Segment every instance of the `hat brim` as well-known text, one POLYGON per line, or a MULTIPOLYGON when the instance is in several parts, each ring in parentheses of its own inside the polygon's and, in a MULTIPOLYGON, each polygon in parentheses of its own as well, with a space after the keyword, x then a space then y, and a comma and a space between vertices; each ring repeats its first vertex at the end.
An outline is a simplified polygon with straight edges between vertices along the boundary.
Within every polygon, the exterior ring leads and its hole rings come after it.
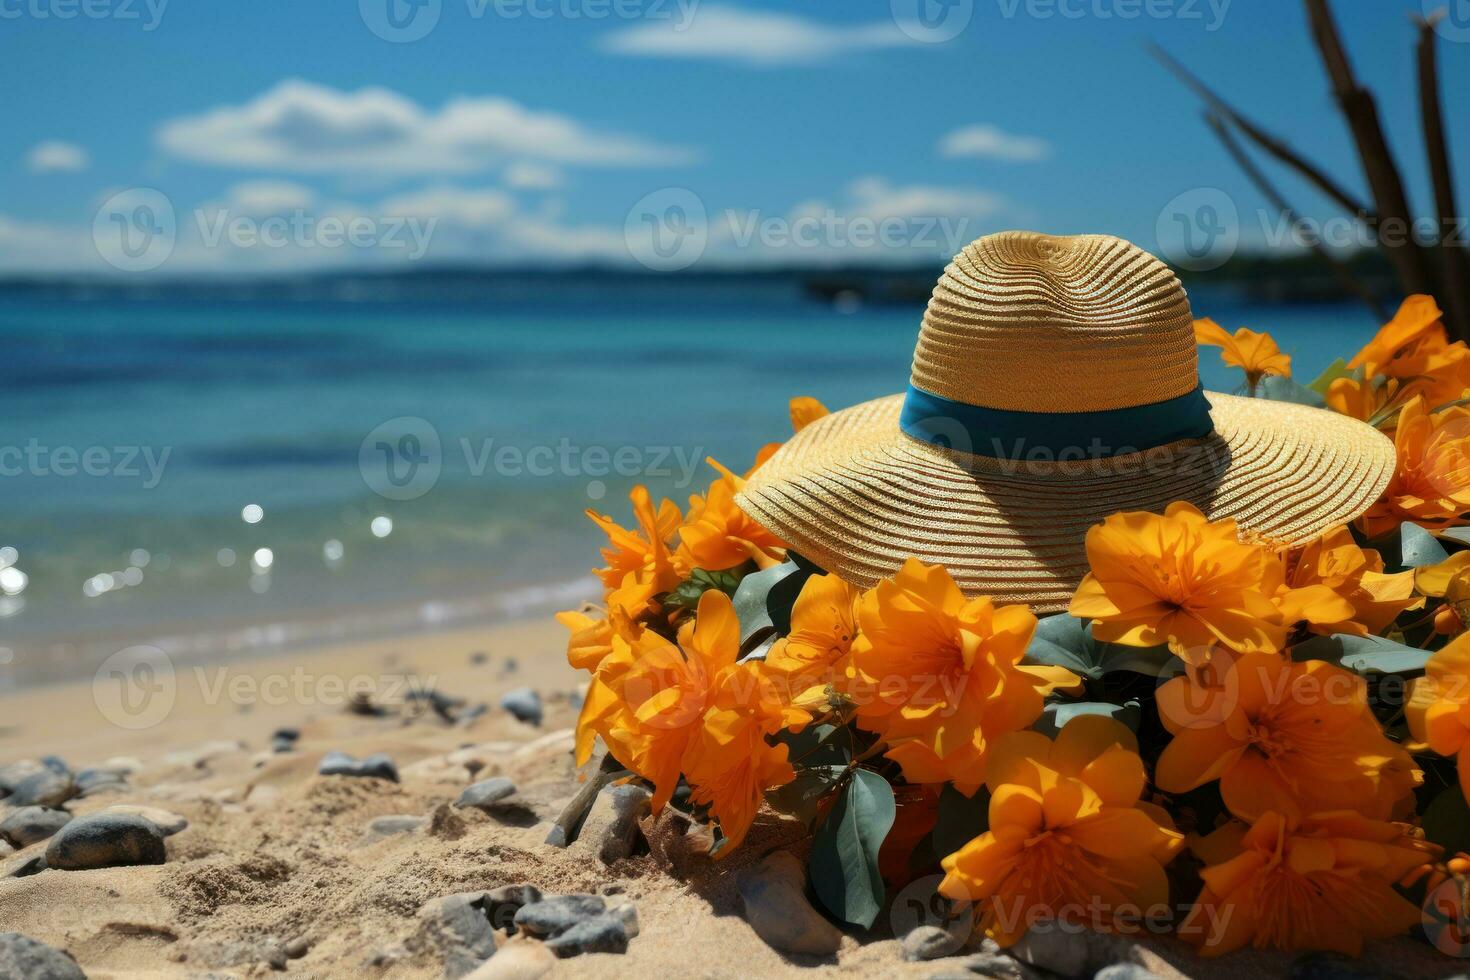
POLYGON ((736 503, 805 557, 863 589, 894 573, 909 556, 946 567, 968 595, 989 595, 1003 603, 1027 603, 1042 613, 1063 610, 1087 570, 1084 541, 1088 528, 1119 511, 1162 511, 1174 500, 1190 501, 1213 519, 1235 518, 1243 534, 1283 545, 1299 543, 1361 514, 1378 498, 1393 474, 1397 455, 1392 441, 1362 422, 1312 407, 1206 392, 1216 431, 1209 437, 1101 460, 1012 462, 954 452, 910 437, 898 428, 903 395, 892 395, 837 412, 806 426, 750 476, 736 503))

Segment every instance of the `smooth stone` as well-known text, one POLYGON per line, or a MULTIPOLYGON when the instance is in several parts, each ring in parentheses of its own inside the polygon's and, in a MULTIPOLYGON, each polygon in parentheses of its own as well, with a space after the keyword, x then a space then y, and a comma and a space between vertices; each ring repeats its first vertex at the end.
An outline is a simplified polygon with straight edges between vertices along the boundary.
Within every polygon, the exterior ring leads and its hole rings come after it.
POLYGON ((509 778, 498 776, 474 783, 464 789, 453 805, 457 808, 476 808, 485 810, 516 793, 516 786, 509 778))
POLYGON ((515 934, 514 917, 521 908, 540 902, 544 899, 541 892, 535 885, 523 884, 501 886, 486 893, 486 907, 493 927, 509 934, 515 934))
POLYGON ((513 921, 517 929, 535 937, 545 937, 559 935, 579 923, 597 917, 606 911, 606 902, 599 896, 583 894, 574 894, 545 898, 539 902, 523 906, 515 915, 513 921))
POLYGON ((37 806, 28 806, 14 810, 0 822, 0 837, 18 850, 51 837, 72 819, 71 814, 63 810, 37 806))
POLYGON ((613 913, 605 913, 596 917, 579 922, 557 935, 545 941, 545 945, 559 958, 566 958, 587 953, 626 953, 629 942, 629 937, 621 917, 613 913))
POLYGON ((39 761, 32 759, 25 759, 0 768, 0 799, 7 797, 21 781, 39 772, 48 771, 39 761))
POLYGON ((97 787, 110 786, 126 786, 127 776, 124 772, 109 768, 88 767, 78 772, 75 777, 75 783, 83 795, 97 787))
POLYGON ((56 774, 71 777, 73 773, 67 763, 59 757, 54 755, 46 755, 41 760, 42 766, 56 774))
POLYGON ((626 933, 629 939, 635 938, 640 934, 641 928, 636 907, 630 900, 622 900, 609 905, 608 914, 619 918, 622 922, 626 933))
POLYGON ((641 785, 626 784, 607 787, 597 794, 580 830, 577 844, 591 849, 605 865, 629 857, 643 838, 639 820, 651 813, 651 793, 641 785))
POLYGON ((161 808, 132 804, 113 804, 97 812, 101 814, 115 814, 139 816, 153 824, 165 837, 172 836, 185 830, 189 825, 188 820, 183 816, 161 808))
POLYGON ((1007 950, 1010 955, 1024 963, 1068 977, 1087 975, 1090 956, 1087 938, 1079 932, 1053 923, 1039 929, 1034 927, 1026 932, 1019 941, 1007 950))
POLYGON ((958 945, 949 931, 933 925, 919 925, 904 936, 901 942, 901 954, 903 959, 908 962, 928 961, 944 957, 954 953, 958 945))
POLYGON ((539 941, 527 939, 517 939, 508 942, 498 950, 496 954, 467 976, 466 980, 536 980, 552 970, 558 961, 555 954, 539 941))
POLYGON ((155 824, 137 815, 99 813, 73 820, 51 838, 45 853, 47 866, 52 869, 79 870, 132 865, 163 864, 167 860, 163 834, 155 824))
POLYGON ((389 815, 375 818, 368 824, 368 833, 375 838, 382 838, 399 834, 416 832, 422 829, 426 822, 425 818, 411 815, 389 815))
POLYGON ((303 936, 299 936, 289 941, 283 949, 288 959, 294 960, 303 958, 309 951, 311 947, 311 941, 309 937, 303 936))
POLYGON ((787 851, 777 851, 737 874, 737 886, 744 904, 746 920, 761 939, 778 952, 825 956, 834 955, 840 946, 843 934, 812 907, 805 894, 805 871, 800 861, 787 851))
POLYGON ((87 980, 86 975, 72 958, 63 952, 22 934, 11 932, 0 933, 0 978, 20 980, 87 980))
POLYGON ((0 863, 0 879, 28 877, 46 870, 45 842, 38 843, 7 856, 0 863))
POLYGON ((1003 954, 994 952, 982 952, 965 958, 962 964, 971 976, 987 977, 991 980, 1027 980, 1038 975, 1036 971, 1013 958, 1003 954))
POLYGON ((1162 980, 1158 975, 1137 964, 1131 963, 1116 963, 1102 969, 1095 974, 1094 980, 1162 980))
POLYGON ((44 768, 17 782, 5 802, 14 807, 36 806, 58 807, 76 795, 78 788, 70 775, 57 773, 48 768, 44 768))
POLYGON ((394 782, 399 782, 399 775, 395 764, 386 754, 377 753, 360 760, 340 751, 331 751, 324 756, 319 765, 318 775, 335 775, 379 778, 394 782))
POLYGON ((300 729, 293 727, 283 727, 275 730, 272 735, 272 739, 276 741, 287 741, 293 743, 300 739, 300 729))
POLYGON ((543 719, 543 708, 540 696, 533 688, 523 687, 507 692, 500 700, 500 707, 522 722, 539 726, 543 719))
POLYGON ((283 754, 293 752, 296 746, 295 741, 291 740, 277 738, 272 740, 271 745, 271 752, 274 754, 283 754))
POLYGON ((429 901, 419 910, 419 928, 411 943, 412 947, 433 949, 443 961, 445 976, 455 978, 470 973, 483 961, 495 955, 496 945, 491 919, 487 911, 487 893, 482 891, 450 895, 429 901))

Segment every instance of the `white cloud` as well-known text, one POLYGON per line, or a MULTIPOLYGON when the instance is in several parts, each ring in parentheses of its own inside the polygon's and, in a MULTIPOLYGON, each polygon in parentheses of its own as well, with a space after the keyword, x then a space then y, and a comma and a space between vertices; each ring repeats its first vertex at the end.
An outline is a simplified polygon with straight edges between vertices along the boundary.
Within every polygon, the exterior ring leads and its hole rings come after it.
POLYGON ((89 155, 85 149, 75 144, 61 141, 43 141, 32 148, 27 155, 26 160, 27 168, 31 173, 40 174, 63 172, 81 172, 89 166, 89 155))
POLYGON ((311 208, 317 199, 315 192, 304 186, 293 182, 268 180, 253 180, 238 183, 227 189, 225 201, 217 205, 238 213, 250 215, 261 215, 279 214, 294 210, 311 208))
POLYGON ((602 42, 603 49, 618 54, 670 58, 725 60, 758 65, 798 64, 822 61, 847 53, 916 44, 892 19, 849 26, 827 23, 789 14, 746 10, 735 6, 715 7, 701 6, 682 26, 673 21, 652 21, 607 35, 602 42))
POLYGON ((563 182, 561 173, 554 167, 529 161, 519 161, 510 165, 506 170, 504 176, 505 183, 511 188, 521 190, 550 190, 559 187, 563 182))
POLYGON ((510 99, 496 96, 458 97, 434 112, 398 93, 379 87, 347 92, 300 80, 285 80, 244 105, 220 106, 198 115, 173 119, 160 126, 156 142, 170 154, 196 162, 243 169, 395 175, 479 172, 510 158, 541 160, 567 164, 618 166, 678 164, 694 158, 690 150, 616 133, 594 130, 565 115, 531 110, 510 99))
POLYGON ((1040 160, 1050 156, 1051 145, 1041 138, 1011 134, 991 125, 975 124, 958 128, 945 135, 939 142, 939 152, 946 157, 980 157, 1016 162, 1028 162, 1040 160))

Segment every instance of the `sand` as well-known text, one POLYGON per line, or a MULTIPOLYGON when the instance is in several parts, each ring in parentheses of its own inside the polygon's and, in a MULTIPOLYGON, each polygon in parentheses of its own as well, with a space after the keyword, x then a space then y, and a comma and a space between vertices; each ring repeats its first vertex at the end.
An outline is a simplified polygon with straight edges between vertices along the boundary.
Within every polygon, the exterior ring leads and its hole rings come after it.
MULTIPOLYGON (((719 863, 693 851, 669 821, 650 828, 653 852, 604 866, 582 848, 560 849, 543 843, 550 822, 580 786, 571 758, 574 692, 582 679, 563 662, 563 631, 553 623, 536 622, 287 654, 230 666, 178 667, 170 709, 158 723, 138 730, 118 727, 108 680, 50 687, 0 698, 0 764, 56 753, 76 769, 121 757, 141 763, 126 791, 71 801, 76 814, 124 802, 164 808, 187 818, 190 826, 170 839, 164 865, 84 871, 49 870, 29 877, 0 879, 0 931, 19 931, 70 953, 93 980, 156 977, 442 977, 440 956, 418 941, 420 907, 438 896, 530 881, 549 894, 619 888, 637 907, 642 928, 625 955, 592 954, 556 962, 551 977, 931 977, 954 962, 904 963, 893 937, 847 937, 834 958, 784 957, 767 946, 744 921, 733 874, 778 847, 805 848, 803 828, 766 813, 742 849, 719 863), (478 778, 501 773, 514 780, 527 812, 511 824, 446 806, 472 778, 462 759, 479 758, 478 778), (315 775, 320 757, 333 748, 358 756, 384 751, 396 761, 402 783, 315 775), (490 704, 492 709, 469 726, 454 726, 404 703, 411 684, 490 704), (539 690, 547 708, 542 726, 523 724, 495 707, 502 692, 523 685, 539 690), (373 817, 435 814, 429 829, 372 840, 365 830, 373 817), (348 712, 343 688, 371 684, 390 711, 378 718, 348 712), (280 725, 302 730, 296 752, 270 754, 269 736, 280 725), (278 971, 267 961, 292 940, 307 951, 278 971)), ((1285 974, 1285 957, 1249 953, 1209 965, 1174 940, 1153 940, 1147 948, 1098 936, 1103 959, 1133 959, 1163 977, 1285 974)), ((1409 940, 1375 945, 1369 958, 1394 975, 1449 976, 1461 965, 1409 940)))

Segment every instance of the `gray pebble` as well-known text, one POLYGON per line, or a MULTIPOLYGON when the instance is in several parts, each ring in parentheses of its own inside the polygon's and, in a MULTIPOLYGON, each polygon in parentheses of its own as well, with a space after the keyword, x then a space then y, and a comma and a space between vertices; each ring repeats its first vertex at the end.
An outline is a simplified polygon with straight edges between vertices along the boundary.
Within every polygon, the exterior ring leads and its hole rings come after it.
POLYGON ((21 781, 39 772, 46 771, 41 763, 34 760, 23 760, 0 768, 0 799, 4 799, 10 795, 21 781))
POLYGON ((422 829, 426 823, 426 819, 422 817, 409 815, 390 815, 375 818, 369 823, 368 830, 369 834, 376 838, 381 838, 404 833, 411 833, 422 829))
POLYGON ((580 921, 558 935, 546 940, 545 945, 559 957, 564 958, 589 953, 626 953, 629 941, 629 937, 621 918, 613 913, 604 913, 593 918, 580 921))
POLYGON ((904 960, 910 962, 933 960, 947 956, 955 952, 961 945, 949 931, 933 925, 919 925, 904 936, 901 942, 901 955, 904 960))
POLYGON ((471 784, 465 788, 454 804, 455 808, 476 808, 485 810, 516 793, 516 785, 507 777, 494 777, 471 784))
POLYGON ((79 966, 66 954, 34 939, 14 932, 0 933, 0 978, 20 980, 86 980, 86 976, 79 966))
POLYGON ((518 884, 498 887, 486 893, 486 908, 493 927, 509 934, 515 933, 514 916, 523 907, 541 902, 543 898, 541 891, 535 886, 530 884, 518 884))
POLYGON ((1041 928, 1034 927, 1026 932, 1019 941, 1008 949, 1009 954, 1024 963, 1068 977, 1087 975, 1090 953, 1086 937, 1074 929, 1063 927, 1057 924, 1049 923, 1041 928))
POLYGON ((776 851, 757 863, 738 872, 736 882, 744 907, 746 920, 761 939, 778 952, 823 956, 836 954, 843 936, 833 924, 816 911, 806 896, 806 869, 800 859, 787 851, 776 851))
POLYGON ((399 782, 399 775, 395 764, 386 754, 378 753, 359 760, 341 751, 331 751, 324 756, 319 765, 318 775, 335 775, 378 778, 394 782, 399 782))
POLYGON ((0 824, 0 837, 18 850, 52 836, 71 820, 71 814, 63 810, 37 806, 28 806, 13 810, 0 824))
POLYGON ((540 696, 533 688, 523 687, 508 692, 500 699, 500 707, 522 722, 539 726, 543 718, 543 708, 540 696))
POLYGON ((99 813, 73 820, 51 838, 45 853, 47 866, 52 869, 73 870, 165 863, 166 853, 163 834, 155 824, 137 815, 99 813))
POLYGON ((487 892, 469 892, 441 897, 425 904, 419 911, 419 929, 410 944, 417 948, 430 948, 443 960, 445 976, 458 977, 471 972, 483 961, 494 955, 496 948, 494 930, 487 910, 487 892))
POLYGON ((559 935, 578 923, 597 917, 606 911, 606 903, 601 897, 587 894, 575 894, 553 897, 522 907, 516 914, 513 921, 517 929, 535 937, 545 937, 559 935))
POLYGON ((58 807, 76 795, 77 788, 70 774, 57 773, 48 768, 43 768, 15 784, 6 802, 15 807, 34 806, 58 807))

